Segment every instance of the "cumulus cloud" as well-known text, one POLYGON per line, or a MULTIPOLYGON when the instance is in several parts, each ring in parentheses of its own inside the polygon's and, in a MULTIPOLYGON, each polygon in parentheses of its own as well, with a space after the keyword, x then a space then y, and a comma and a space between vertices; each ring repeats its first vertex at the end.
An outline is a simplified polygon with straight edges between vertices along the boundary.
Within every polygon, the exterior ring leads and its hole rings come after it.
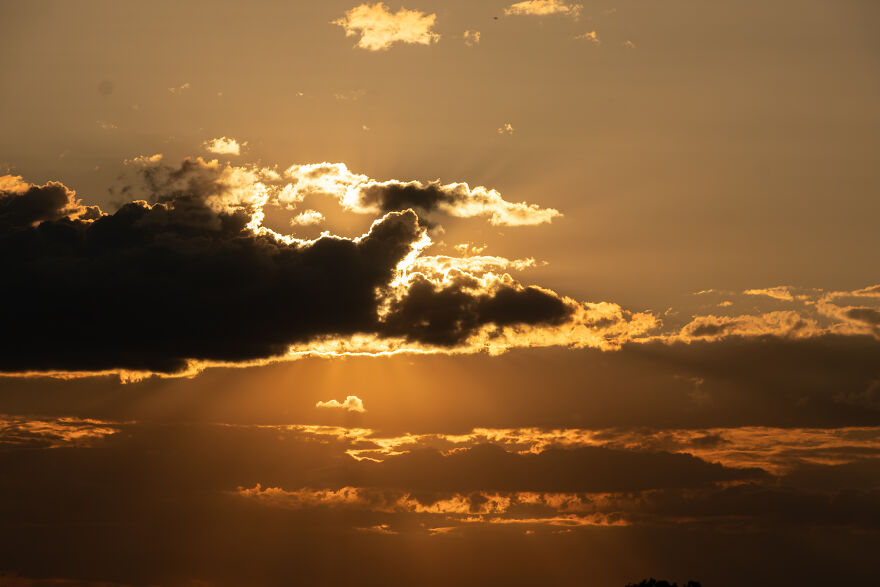
POLYGON ((23 181, 20 176, 0 176, 0 230, 13 232, 19 229, 34 227, 41 223, 65 220, 75 220, 89 222, 100 216, 100 209, 96 206, 83 206, 75 193, 59 182, 49 182, 43 186, 33 185, 23 181))
POLYGON ((504 10, 505 15, 533 15, 537 16, 554 15, 564 15, 575 19, 579 17, 583 5, 570 3, 563 0, 527 0, 512 4, 504 10))
POLYGON ((241 147, 246 146, 248 141, 240 143, 235 139, 224 136, 222 137, 203 142, 203 147, 208 151, 215 154, 230 155, 240 155, 241 147))
POLYGON ((132 159, 128 166, 139 178, 114 194, 132 200, 110 215, 85 205, 59 182, 35 187, 12 175, 0 180, 0 256, 5 269, 0 301, 16 311, 6 323, 0 358, 0 371, 19 373, 190 373, 208 364, 243 364, 314 354, 409 352, 500 352, 516 346, 574 345, 612 348, 656 325, 651 315, 631 314, 612 304, 585 304, 491 271, 502 266, 525 267, 531 262, 483 258, 453 260, 422 254, 432 243, 418 215, 440 209, 459 216, 487 215, 493 224, 534 224, 559 212, 504 201, 496 191, 456 184, 361 180, 342 166, 299 167, 282 174, 267 168, 225 165, 199 158, 184 160, 179 167, 167 166, 157 156, 132 159), (378 216, 367 234, 352 239, 325 234, 313 241, 278 233, 262 225, 266 204, 299 201, 301 181, 318 190, 344 186, 343 205, 378 216))
MULTIPOLYGON (((65 374, 113 371, 133 376, 144 373, 186 374, 214 364, 251 364, 311 355, 504 352, 517 347, 563 346, 612 350, 636 343, 716 343, 732 339, 812 340, 830 336, 880 338, 880 287, 843 292, 788 293, 798 308, 757 314, 697 315, 686 324, 663 330, 661 320, 652 312, 632 312, 612 302, 582 302, 535 285, 523 284, 505 272, 535 266, 534 259, 506 259, 463 248, 459 257, 430 254, 429 219, 440 212, 456 217, 485 217, 493 225, 532 225, 551 221, 560 212, 532 204, 508 202, 494 189, 462 183, 379 181, 350 171, 343 163, 295 165, 282 172, 269 168, 187 158, 177 167, 164 164, 159 154, 128 159, 126 168, 136 176, 113 195, 128 202, 110 215, 84 203, 63 184, 31 185, 17 176, 0 177, 0 260, 5 268, 0 300, 9 311, 0 350, 0 372, 65 374), (346 210, 376 216, 368 232, 352 239, 325 233, 311 240, 274 231, 263 224, 267 205, 293 208, 312 195, 330 195, 346 210)), ((294 227, 321 220, 317 211, 304 209, 293 220, 294 227)))
POLYGON ((345 16, 332 22, 344 29, 347 36, 361 36, 356 46, 371 51, 385 50, 397 43, 430 45, 439 41, 440 35, 433 32, 437 15, 401 8, 396 12, 391 12, 383 2, 373 4, 362 4, 345 12, 345 16))
POLYGON ((352 395, 348 395, 342 403, 335 399, 332 399, 328 401, 319 401, 316 403, 316 407, 321 408, 326 408, 341 409, 352 412, 357 412, 361 413, 366 412, 363 401, 359 397, 352 395))
POLYGON ((481 31, 471 30, 466 30, 463 35, 463 39, 465 44, 472 47, 480 43, 481 35, 481 31))
POLYGON ((292 225, 308 226, 322 223, 324 220, 324 215, 317 211, 309 209, 301 212, 290 221, 292 225))

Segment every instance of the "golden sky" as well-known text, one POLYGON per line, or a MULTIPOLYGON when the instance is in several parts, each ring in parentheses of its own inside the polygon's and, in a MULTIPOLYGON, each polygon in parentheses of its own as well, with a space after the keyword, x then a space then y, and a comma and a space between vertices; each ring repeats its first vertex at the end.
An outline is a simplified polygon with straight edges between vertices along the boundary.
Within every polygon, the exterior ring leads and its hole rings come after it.
POLYGON ((873 578, 872 554, 880 545, 880 84, 879 5, 869 0, 663 1, 352 2, 0 0, 0 300, 3 306, 0 376, 0 585, 539 585, 619 587, 651 577, 709 586, 846 584, 873 578))

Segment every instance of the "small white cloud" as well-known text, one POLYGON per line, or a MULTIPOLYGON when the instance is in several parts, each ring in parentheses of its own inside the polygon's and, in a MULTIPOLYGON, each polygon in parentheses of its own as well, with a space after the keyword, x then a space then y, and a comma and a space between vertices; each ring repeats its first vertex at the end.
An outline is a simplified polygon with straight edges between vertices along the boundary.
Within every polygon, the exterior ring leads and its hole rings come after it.
POLYGON ((163 154, 159 153, 152 155, 151 156, 143 155, 137 156, 133 158, 124 160, 124 165, 135 165, 146 166, 159 163, 163 158, 163 154))
POLYGON ((362 400, 356 396, 350 395, 341 403, 334 399, 327 401, 319 401, 316 403, 316 407, 321 408, 326 408, 343 409, 349 411, 362 413, 366 411, 362 400))
POLYGON ((576 36, 575 39, 582 39, 591 41, 595 45, 601 44, 601 41, 598 36, 596 31, 594 30, 589 32, 581 34, 576 36))
POLYGON ((334 94, 335 99, 342 101, 356 101, 365 96, 367 92, 363 89, 357 89, 355 90, 350 90, 342 92, 338 92, 334 94))
POLYGON ((203 147, 208 151, 212 153, 226 155, 240 155, 241 147, 248 145, 247 141, 240 144, 236 139, 224 136, 222 137, 203 142, 203 147))
POLYGON ((506 123, 497 129, 498 134, 502 134, 513 135, 515 131, 514 127, 510 123, 506 123))
POLYGON ((531 15, 535 16, 556 15, 564 15, 576 19, 579 17, 580 11, 583 5, 577 4, 571 4, 562 0, 527 0, 512 4, 504 10, 505 15, 531 15))
POLYGON ((631 49, 635 49, 637 47, 636 46, 632 41, 628 40, 627 40, 622 44, 626 47, 631 49))
POLYGON ((173 94, 178 94, 190 88, 190 86, 189 82, 186 82, 180 86, 176 87, 172 87, 168 88, 168 91, 173 94))
POLYGON ((366 125, 362 125, 362 127, 361 127, 364 132, 370 132, 371 128, 366 125))
POLYGON ((480 43, 481 35, 481 31, 466 30, 463 35, 464 43, 468 46, 472 47, 480 43))
POLYGON ((385 50, 395 43, 400 43, 430 45, 439 41, 440 35, 432 32, 436 19, 436 14, 428 14, 418 11, 401 8, 393 14, 384 3, 380 2, 372 5, 362 4, 345 12, 345 16, 331 22, 344 28, 347 37, 361 35, 356 47, 372 51, 385 50))
POLYGON ((310 209, 302 212, 290 221, 291 225, 295 225, 306 226, 319 224, 324 221, 324 216, 320 212, 310 209))

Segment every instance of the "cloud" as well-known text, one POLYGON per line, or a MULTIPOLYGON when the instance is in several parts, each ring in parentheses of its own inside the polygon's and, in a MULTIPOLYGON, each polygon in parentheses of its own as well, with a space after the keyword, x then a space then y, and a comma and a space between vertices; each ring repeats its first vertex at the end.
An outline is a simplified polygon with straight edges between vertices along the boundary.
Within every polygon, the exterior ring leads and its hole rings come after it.
MULTIPOLYGON (((0 373, 71 375, 114 371, 129 379, 153 372, 168 375, 192 374, 209 365, 246 365, 311 356, 414 353, 502 353, 512 348, 556 346, 613 350, 639 343, 671 346, 769 339, 782 345, 831 337, 880 340, 880 290, 875 286, 852 291, 797 294, 798 309, 751 314, 698 315, 682 326, 665 327, 653 312, 631 312, 612 302, 581 302, 536 285, 524 284, 503 271, 533 267, 534 259, 506 259, 463 250, 460 257, 429 254, 433 242, 426 228, 439 212, 454 217, 485 217, 492 225, 536 225, 561 215, 554 209, 506 201, 497 190, 467 184, 373 179, 335 163, 295 165, 283 171, 250 165, 235 166, 201 158, 186 159, 177 167, 164 164, 160 155, 128 159, 126 170, 135 177, 112 195, 130 201, 111 214, 83 204, 73 191, 55 181, 36 187, 13 175, 0 177, 0 254, 6 287, 0 289, 0 303, 11 309, 0 346, 0 373), (358 237, 338 237, 327 232, 312 240, 274 231, 263 224, 267 206, 294 207, 307 196, 329 195, 348 211, 376 216, 370 230, 358 237)), ((294 227, 319 220, 318 212, 306 209, 293 218, 294 227)), ((841 404, 873 403, 859 400, 866 386, 841 394, 841 404)))
POLYGON ((290 221, 292 225, 306 226, 319 224, 324 221, 324 216, 320 212, 309 209, 300 213, 290 221))
POLYGON ((536 16, 555 15, 564 15, 572 18, 577 19, 583 6, 579 4, 574 4, 561 0, 527 0, 512 4, 504 10, 505 15, 532 15, 536 16))
MULTIPOLYGON (((654 326, 651 316, 627 313, 614 304, 583 304, 538 287, 522 285, 508 275, 495 275, 489 259, 464 260, 453 269, 450 262, 426 256, 421 265, 435 267, 427 275, 414 270, 430 239, 417 214, 439 209, 461 216, 489 215, 492 224, 532 224, 559 214, 554 210, 506 202, 493 190, 450 184, 367 180, 347 187, 343 203, 379 215, 368 232, 354 239, 325 234, 312 241, 278 233, 262 225, 265 205, 291 195, 288 179, 271 169, 186 158, 176 169, 151 156, 132 159, 128 167, 140 179, 113 193, 132 200, 110 215, 83 204, 59 182, 35 187, 14 176, 3 177, 0 198, 0 261, 4 262, 6 286, 0 293, 0 303, 17 310, 6 323, 0 351, 0 371, 10 373, 92 373, 115 371, 132 378, 141 373, 186 374, 213 364, 250 364, 314 354, 413 352, 500 352, 518 346, 566 345, 611 347, 654 326)), ((327 178, 322 167, 296 170, 291 174, 317 186, 335 186, 348 176, 327 178)))
POLYGON ((481 186, 471 187, 463 182, 442 184, 438 181, 429 182, 392 180, 382 181, 351 172, 344 163, 321 163, 290 166, 283 175, 292 183, 279 196, 279 202, 288 204, 302 201, 307 195, 325 195, 333 197, 347 210, 364 214, 374 214, 411 208, 417 212, 420 218, 431 218, 435 213, 440 212, 456 217, 474 217, 487 216, 492 225, 522 226, 547 223, 562 215, 559 211, 551 208, 542 208, 534 204, 507 202, 497 190, 481 186))
POLYGON ((334 93, 334 99, 341 101, 356 101, 363 97, 367 94, 366 90, 362 89, 357 89, 355 90, 346 90, 348 91, 334 93))
POLYGON ((749 289, 744 291, 743 294, 754 296, 764 296, 783 301, 793 301, 794 299, 791 292, 791 288, 788 286, 775 286, 775 287, 759 289, 749 289))
POLYGON ((598 36, 595 30, 589 32, 581 34, 576 36, 575 39, 582 39, 591 41, 595 45, 600 45, 601 41, 598 36))
POLYGON ((75 192, 58 182, 49 182, 42 186, 28 184, 19 176, 0 176, 0 231, 15 231, 36 226, 43 222, 70 220, 90 221, 100 215, 99 207, 82 205, 75 192))
POLYGON ((366 412, 363 402, 359 397, 349 394, 341 404, 338 400, 332 399, 328 401, 319 401, 316 403, 316 407, 321 408, 328 408, 341 409, 352 412, 357 412, 361 413, 366 412))
POLYGON ((67 446, 89 446, 94 441, 119 432, 112 422, 106 422, 97 420, 74 418, 41 419, 0 415, 0 447, 5 449, 14 448, 55 448, 67 446))
POLYGON ((142 167, 157 164, 161 162, 164 156, 163 154, 159 153, 149 156, 145 155, 137 156, 133 158, 124 160, 124 165, 132 165, 142 167))
POLYGON ((203 142, 203 147, 211 153, 229 155, 239 155, 242 147, 247 145, 246 141, 240 144, 235 138, 222 137, 203 142))
POLYGON ((401 8, 393 14, 383 2, 374 4, 362 4, 345 12, 345 16, 331 23, 344 28, 346 36, 361 36, 356 46, 371 51, 386 50, 395 43, 430 45, 439 41, 440 35, 432 32, 437 15, 401 8))
POLYGON ((515 131, 514 127, 509 123, 505 123, 497 129, 497 134, 502 134, 513 135, 515 131))
POLYGON ((186 82, 181 85, 177 87, 169 87, 168 90, 171 94, 179 94, 183 92, 191 87, 189 82, 186 82))
POLYGON ((463 35, 464 44, 471 47, 478 45, 480 43, 481 35, 480 31, 472 30, 466 30, 463 35))
MULTIPOLYGON (((451 434, 441 449, 426 448, 427 440, 399 447, 382 462, 354 462, 345 451, 364 444, 362 430, 341 428, 129 422, 108 424, 120 432, 94 438, 83 444, 5 446, 0 452, 0 531, 0 567, 23 576, 72 577, 59 585, 94 585, 102 579, 134 584, 283 585, 293 573, 307 585, 327 580, 328 561, 361 560, 333 571, 333 582, 399 585, 481 585, 487 576, 525 578, 528 584, 545 584, 547 577, 575 578, 586 585, 596 572, 575 555, 596 544, 633 562, 601 584, 623 585, 625 574, 647 575, 645 568, 667 560, 684 545, 688 553, 669 574, 703 574, 736 553, 739 560, 765 560, 768 547, 779 562, 771 573, 808 584, 813 576, 846 577, 846 583, 869 584, 875 572, 871 539, 880 527, 876 428, 861 431, 761 429, 716 432, 743 451, 798 460, 791 448, 808 448, 812 440, 824 445, 835 435, 838 448, 852 441, 851 461, 836 465, 807 461, 776 474, 711 464, 702 458, 664 451, 660 434, 642 430, 579 430, 580 438, 608 436, 612 442, 633 443, 631 448, 562 449, 551 445, 537 455, 475 434, 464 440, 451 434), (469 553, 482 552, 491 575, 474 574, 469 553), (804 535, 822 555, 821 565, 804 556, 804 535), (411 552, 431 565, 400 565, 400 552, 411 552), (534 558, 535 549, 547 547, 567 556, 534 558), (870 436, 875 445, 857 442, 870 436)), ((675 430, 682 451, 707 430, 675 430)), ((537 429, 548 438, 567 438, 571 430, 537 429)), ((31 418, 31 427, 56 426, 56 420, 31 418)), ((753 566, 731 579, 747 585, 753 566)))

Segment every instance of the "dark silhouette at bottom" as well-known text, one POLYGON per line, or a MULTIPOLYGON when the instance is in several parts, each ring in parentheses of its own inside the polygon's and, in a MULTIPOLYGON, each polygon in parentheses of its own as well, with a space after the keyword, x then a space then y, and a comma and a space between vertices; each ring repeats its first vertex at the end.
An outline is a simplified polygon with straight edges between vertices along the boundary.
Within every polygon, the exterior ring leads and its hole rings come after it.
MULTIPOLYGON (((656 580, 653 578, 643 580, 639 583, 627 584, 626 587, 679 587, 678 583, 670 583, 664 580, 656 580)), ((700 583, 696 581, 688 581, 687 583, 682 585, 682 587, 702 587, 700 583)))

